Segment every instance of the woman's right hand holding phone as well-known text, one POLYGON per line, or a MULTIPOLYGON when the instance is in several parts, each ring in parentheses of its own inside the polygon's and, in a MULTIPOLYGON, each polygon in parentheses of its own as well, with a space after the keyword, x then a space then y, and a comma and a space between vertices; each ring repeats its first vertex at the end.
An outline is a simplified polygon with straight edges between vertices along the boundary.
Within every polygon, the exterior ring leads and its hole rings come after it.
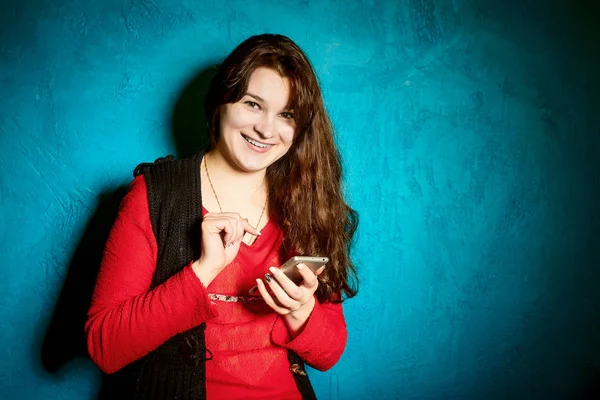
POLYGON ((253 235, 260 235, 260 232, 250 225, 247 220, 242 218, 238 213, 207 213, 203 218, 201 226, 201 257, 193 263, 192 268, 205 287, 207 287, 223 269, 235 259, 239 250, 243 236, 247 232, 253 235))

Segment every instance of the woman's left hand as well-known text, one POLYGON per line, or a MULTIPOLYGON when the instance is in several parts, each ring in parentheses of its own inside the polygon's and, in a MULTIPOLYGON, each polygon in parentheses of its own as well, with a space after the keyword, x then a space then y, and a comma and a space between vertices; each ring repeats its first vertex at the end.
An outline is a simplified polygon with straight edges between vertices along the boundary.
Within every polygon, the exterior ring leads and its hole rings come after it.
POLYGON ((290 331, 293 335, 298 333, 303 327, 311 313, 315 304, 314 294, 318 287, 318 281, 317 276, 323 272, 324 266, 320 268, 314 273, 307 267, 303 263, 296 266, 304 279, 300 285, 294 284, 286 275, 277 268, 273 267, 269 268, 270 274, 265 275, 266 285, 261 279, 257 279, 257 285, 264 301, 276 312, 284 317, 290 331), (267 284, 270 289, 272 294, 267 290, 267 284))

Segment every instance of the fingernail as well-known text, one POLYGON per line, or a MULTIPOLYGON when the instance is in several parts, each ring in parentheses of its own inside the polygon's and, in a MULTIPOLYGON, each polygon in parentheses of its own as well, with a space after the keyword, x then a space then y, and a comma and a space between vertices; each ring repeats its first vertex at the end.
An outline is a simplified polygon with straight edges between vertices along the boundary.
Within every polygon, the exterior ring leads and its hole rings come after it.
POLYGON ((257 278, 256 281, 257 285, 262 285, 262 283, 263 283, 261 279, 257 278))
POLYGON ((272 276, 271 275, 267 273, 266 275, 265 273, 265 279, 267 282, 271 282, 272 278, 272 276))
POLYGON ((270 266, 272 267, 269 267, 269 269, 274 275, 278 272, 276 268, 274 266, 270 266))
POLYGON ((300 270, 304 268, 304 265, 302 264, 297 264, 296 267, 300 270))

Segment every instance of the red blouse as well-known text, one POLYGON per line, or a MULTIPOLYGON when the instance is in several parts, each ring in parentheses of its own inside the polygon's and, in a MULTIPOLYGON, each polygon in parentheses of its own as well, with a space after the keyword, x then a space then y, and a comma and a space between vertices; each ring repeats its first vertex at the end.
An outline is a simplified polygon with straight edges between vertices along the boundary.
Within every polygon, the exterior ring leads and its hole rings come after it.
POLYGON ((192 270, 191 263, 162 284, 150 291, 150 287, 156 264, 157 244, 151 226, 146 186, 143 176, 138 176, 132 183, 129 192, 123 201, 108 240, 94 292, 86 326, 88 350, 93 361, 106 373, 112 373, 147 354, 174 335, 206 322, 206 344, 214 358, 207 362, 207 398, 212 399, 242 398, 247 399, 300 399, 287 359, 287 350, 291 349, 317 370, 327 370, 337 362, 345 348, 347 333, 341 304, 317 302, 302 332, 293 339, 282 317, 274 312, 262 301, 247 303, 210 300, 207 293, 244 296, 255 283, 255 279, 264 275, 270 265, 279 266, 281 262, 278 256, 283 234, 276 222, 271 219, 263 229, 261 236, 250 246, 243 244, 235 260, 223 270, 206 289, 192 270))

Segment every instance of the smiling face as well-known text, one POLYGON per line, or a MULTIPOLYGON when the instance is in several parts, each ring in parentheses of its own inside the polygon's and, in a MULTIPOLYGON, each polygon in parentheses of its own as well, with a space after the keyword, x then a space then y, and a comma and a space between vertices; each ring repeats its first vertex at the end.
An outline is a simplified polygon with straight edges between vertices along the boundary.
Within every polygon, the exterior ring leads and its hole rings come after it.
POLYGON ((256 172, 265 169, 286 154, 292 144, 296 128, 293 113, 286 108, 290 102, 291 89, 290 80, 270 68, 259 67, 250 76, 247 90, 239 101, 222 105, 220 115, 220 133, 217 148, 232 164, 236 169, 247 172, 256 172))

